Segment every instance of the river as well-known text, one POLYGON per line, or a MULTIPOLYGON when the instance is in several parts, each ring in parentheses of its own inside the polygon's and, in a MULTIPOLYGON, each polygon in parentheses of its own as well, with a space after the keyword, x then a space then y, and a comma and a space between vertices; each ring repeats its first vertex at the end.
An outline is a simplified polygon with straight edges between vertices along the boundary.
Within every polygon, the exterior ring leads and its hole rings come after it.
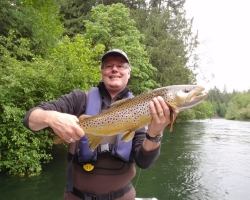
MULTIPOLYGON (((231 121, 223 119, 214 119, 202 121, 193 121, 174 125, 174 131, 170 134, 167 127, 162 141, 161 154, 158 160, 151 168, 144 170, 137 169, 137 174, 133 181, 133 183, 136 188, 138 197, 155 197, 159 200, 203 200, 207 199, 220 200, 248 200, 250 197, 250 122, 235 121, 231 121)), ((60 155, 53 160, 50 164, 45 165, 42 174, 38 176, 29 178, 11 177, 1 175, 0 186, 0 199, 3 200, 62 200, 62 192, 65 182, 65 172, 66 164, 65 155, 60 155)))

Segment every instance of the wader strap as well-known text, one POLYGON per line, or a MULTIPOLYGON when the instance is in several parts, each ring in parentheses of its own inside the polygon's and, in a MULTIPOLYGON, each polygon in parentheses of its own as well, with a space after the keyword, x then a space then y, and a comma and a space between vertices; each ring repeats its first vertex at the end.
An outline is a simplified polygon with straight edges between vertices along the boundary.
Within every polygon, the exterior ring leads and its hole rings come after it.
POLYGON ((73 180, 72 169, 73 163, 77 157, 76 155, 78 151, 79 141, 76 141, 75 144, 75 152, 74 154, 68 153, 68 161, 70 161, 70 164, 69 162, 67 172, 66 189, 65 187, 66 193, 68 193, 73 191, 73 180))
POLYGON ((117 191, 104 195, 96 195, 80 192, 77 188, 73 187, 73 192, 71 193, 83 200, 114 200, 123 196, 133 188, 133 186, 131 182, 123 188, 117 191))
POLYGON ((73 161, 76 154, 75 153, 72 157, 72 158, 68 166, 67 173, 66 189, 66 193, 72 192, 73 190, 73 178, 72 171, 73 161))

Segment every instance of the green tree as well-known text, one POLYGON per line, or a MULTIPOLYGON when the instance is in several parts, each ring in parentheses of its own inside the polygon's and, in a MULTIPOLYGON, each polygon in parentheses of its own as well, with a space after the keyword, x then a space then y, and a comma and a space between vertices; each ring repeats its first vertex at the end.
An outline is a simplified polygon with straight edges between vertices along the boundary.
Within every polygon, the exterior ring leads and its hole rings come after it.
POLYGON ((238 109, 237 105, 232 102, 233 103, 229 103, 227 110, 227 112, 225 116, 225 118, 229 120, 233 120, 237 119, 238 113, 238 109))
POLYGON ((112 49, 116 48, 123 49, 128 55, 130 59, 132 71, 130 82, 129 81, 129 86, 135 94, 138 94, 149 90, 155 87, 159 86, 154 79, 157 70, 150 63, 145 48, 146 47, 139 42, 144 37, 135 27, 135 21, 130 18, 129 10, 124 5, 119 3, 120 4, 113 4, 109 6, 100 5, 92 9, 91 16, 90 20, 85 21, 86 25, 86 32, 85 37, 93 40, 93 44, 101 44, 105 45, 106 51, 112 49))
POLYGON ((215 109, 217 114, 221 117, 225 117, 225 116, 227 112, 228 104, 229 102, 236 93, 229 93, 226 91, 226 87, 222 93, 219 89, 215 87, 209 91, 207 99, 208 100, 213 104, 214 108, 215 109))
POLYGON ((95 6, 96 1, 91 0, 87 1, 77 0, 61 0, 59 1, 60 9, 60 14, 64 16, 61 20, 64 25, 65 29, 64 34, 70 37, 74 37, 77 34, 83 34, 85 30, 85 24, 82 22, 87 18, 86 16, 91 10, 92 6, 95 6))
POLYGON ((114 4, 121 3, 130 8, 132 8, 137 5, 137 1, 129 1, 119 0, 113 1, 115 0, 104 0, 100 1, 92 0, 59 0, 60 14, 64 16, 62 19, 63 24, 66 29, 63 35, 67 35, 72 38, 73 37, 77 34, 84 34, 85 30, 85 26, 84 21, 88 19, 91 12, 92 7, 93 7, 97 6, 101 4, 107 6, 105 5, 110 5, 114 4))
POLYGON ((39 173, 42 171, 41 164, 49 161, 53 158, 48 150, 52 147, 52 135, 47 131, 33 132, 26 129, 22 124, 23 118, 27 110, 37 105, 42 101, 48 101, 58 98, 62 94, 67 93, 76 88, 86 90, 97 83, 100 79, 99 72, 100 68, 98 60, 105 46, 99 45, 92 47, 91 41, 84 39, 81 35, 77 35, 72 42, 67 36, 54 48, 49 50, 48 59, 44 59, 33 55, 29 48, 29 40, 25 39, 17 39, 12 35, 8 38, 0 37, 1 41, 13 45, 12 38, 20 45, 14 47, 14 49, 19 48, 19 52, 29 54, 33 57, 32 62, 26 61, 18 61, 4 46, 0 46, 0 125, 0 150, 1 154, 0 167, 0 171, 7 170, 8 174, 17 175, 22 175, 26 174, 31 175, 39 173))
POLYGON ((238 115, 239 119, 248 120, 250 120, 250 104, 248 104, 246 108, 243 108, 238 111, 238 115))
POLYGON ((50 54, 48 58, 54 67, 50 67, 48 70, 48 73, 56 74, 58 76, 54 77, 57 81, 57 87, 54 87, 62 94, 67 93, 75 88, 79 88, 87 91, 90 87, 98 85, 96 84, 101 80, 100 73, 100 65, 99 58, 103 53, 104 49, 103 45, 99 44, 92 46, 92 41, 83 37, 84 36, 79 34, 74 37, 73 40, 66 36, 59 42, 57 46, 50 50, 50 54))
MULTIPOLYGON (((14 1, 2 0, 0 4, 0 24, 1 28, 0 32, 2 36, 8 37, 9 32, 15 31, 16 40, 23 38, 29 39, 30 50, 34 53, 38 55, 45 55, 47 49, 55 44, 57 40, 61 35, 63 31, 63 27, 60 21, 59 12, 58 6, 54 0, 46 0, 42 1, 30 0, 22 0, 24 1, 16 0, 14 1)), ((7 46, 9 51, 15 51, 15 49, 10 49, 12 48, 7 46)), ((31 59, 31 57, 27 57, 25 58, 18 58, 21 59, 31 59)), ((13 42, 17 41, 12 40, 13 42)))
POLYGON ((238 92, 237 94, 233 96, 233 97, 228 104, 227 112, 225 117, 227 118, 225 119, 238 120, 249 120, 249 113, 250 97, 250 93, 246 92, 238 92))
POLYGON ((186 84, 195 83, 196 79, 193 70, 196 67, 195 60, 196 56, 192 53, 197 46, 197 35, 193 35, 191 31, 192 24, 192 20, 186 20, 184 11, 174 13, 170 6, 159 6, 150 8, 148 11, 147 8, 143 11, 132 11, 132 16, 137 22, 137 28, 145 35, 145 39, 143 41, 147 48, 147 51, 150 57, 150 61, 158 70, 158 72, 154 79, 162 86, 177 84, 186 84), (195 62, 191 65, 193 66, 188 65, 191 61, 195 62))
POLYGON ((185 1, 186 0, 164 0, 166 1, 158 0, 150 0, 149 2, 149 6, 152 8, 156 8, 160 9, 164 7, 168 7, 171 11, 172 9, 173 14, 177 14, 180 10, 181 9, 183 8, 185 1))
POLYGON ((193 108, 193 109, 195 113, 195 119, 206 119, 211 118, 213 117, 215 113, 212 103, 206 100, 203 101, 203 102, 193 108))
MULTIPOLYGON (((51 158, 51 156, 46 154, 45 149, 50 148, 52 144, 51 140, 48 140, 48 133, 43 134, 38 134, 28 131, 22 124, 23 117, 26 111, 26 106, 32 104, 32 106, 35 99, 25 95, 25 91, 29 90, 33 83, 27 81, 26 72, 22 66, 24 63, 17 60, 2 44, 0 47, 0 118, 0 151, 1 155, 0 162, 0 171, 6 170, 13 175, 24 175, 26 172, 31 175, 41 171, 41 162, 48 162, 51 158), (26 81, 26 86, 22 83, 26 81)), ((23 52, 32 55, 29 50, 29 40, 23 39, 16 39, 13 35, 8 38, 1 36, 0 40, 5 43, 14 47, 13 49, 18 49, 17 53, 23 52), (12 41, 13 37, 14 39, 18 46, 15 46, 12 41)), ((37 77, 33 77, 33 82, 37 82, 37 77)), ((36 91, 37 93, 38 88, 37 86, 36 91)))
MULTIPOLYGON (((131 20, 122 13, 126 5, 130 10, 131 16, 136 22, 131 25, 136 27, 146 36, 137 38, 142 43, 146 45, 150 63, 158 69, 158 73, 151 73, 147 72, 148 76, 143 73, 143 77, 153 80, 163 86, 177 84, 188 84, 196 82, 195 75, 192 70, 197 67, 197 56, 193 53, 198 44, 197 35, 193 35, 191 30, 192 24, 192 20, 185 19, 185 12, 183 8, 185 0, 172 0, 168 1, 150 1, 149 4, 145 1, 130 1, 122 2, 124 5, 121 11, 115 10, 114 15, 119 12, 119 16, 114 16, 106 13, 101 14, 105 9, 95 8, 90 15, 88 12, 90 5, 94 6, 98 5, 97 7, 101 6, 107 10, 114 11, 112 8, 122 8, 114 5, 120 1, 105 1, 99 2, 89 1, 88 5, 85 1, 66 1, 64 8, 60 13, 65 13, 66 18, 70 18, 65 21, 68 32, 73 31, 73 35, 77 33, 82 33, 88 25, 87 35, 90 33, 89 38, 94 38, 94 42, 105 44, 107 50, 113 47, 109 43, 113 45, 114 41, 118 39, 117 35, 121 34, 116 30, 127 34, 127 40, 123 34, 119 45, 120 49, 124 43, 128 44, 135 39, 131 37, 137 35, 130 31, 125 31, 123 28, 125 23, 131 24, 131 20), (89 21, 97 24, 91 27, 89 25, 89 21), (85 18, 89 18, 88 22, 82 20, 85 18), (118 20, 118 24, 114 19, 114 18, 118 20), (105 7, 106 4, 110 6, 105 7)), ((137 76, 137 70, 133 75, 130 86, 134 87, 142 82, 141 76, 137 76)), ((144 89, 146 89, 155 84, 148 84, 144 89)), ((134 93, 140 93, 141 90, 135 89, 134 93)), ((149 66, 143 66, 141 73, 149 66)), ((140 51, 137 48, 137 53, 140 51)), ((129 53, 131 57, 133 54, 129 53)))
POLYGON ((197 120, 202 120, 206 119, 211 118, 213 117, 215 113, 212 103, 209 101, 205 100, 198 105, 192 108, 179 113, 178 117, 177 118, 177 122, 182 122, 190 120, 199 119, 197 120))

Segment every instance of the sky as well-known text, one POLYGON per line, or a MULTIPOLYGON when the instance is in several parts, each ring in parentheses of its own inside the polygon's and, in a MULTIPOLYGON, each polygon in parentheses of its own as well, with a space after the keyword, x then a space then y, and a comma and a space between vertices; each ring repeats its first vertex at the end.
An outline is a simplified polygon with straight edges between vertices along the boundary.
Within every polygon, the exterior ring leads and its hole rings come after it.
POLYGON ((186 14, 186 18, 194 18, 193 25, 193 32, 198 31, 198 39, 200 44, 196 52, 199 56, 199 67, 201 68, 202 74, 200 71, 197 80, 197 84, 201 85, 208 89, 216 87, 222 91, 226 88, 227 92, 232 92, 233 90, 244 91, 250 89, 250 9, 250 0, 186 0, 185 6, 186 14), (201 78, 206 77, 206 82, 201 78))

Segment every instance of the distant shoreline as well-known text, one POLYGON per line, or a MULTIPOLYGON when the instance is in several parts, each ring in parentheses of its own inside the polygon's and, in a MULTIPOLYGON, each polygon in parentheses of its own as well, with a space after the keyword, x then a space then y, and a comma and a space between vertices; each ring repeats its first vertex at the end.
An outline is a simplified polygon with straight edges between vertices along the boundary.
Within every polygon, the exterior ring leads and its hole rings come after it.
POLYGON ((221 117, 216 113, 212 118, 213 119, 223 119, 225 118, 221 117))

